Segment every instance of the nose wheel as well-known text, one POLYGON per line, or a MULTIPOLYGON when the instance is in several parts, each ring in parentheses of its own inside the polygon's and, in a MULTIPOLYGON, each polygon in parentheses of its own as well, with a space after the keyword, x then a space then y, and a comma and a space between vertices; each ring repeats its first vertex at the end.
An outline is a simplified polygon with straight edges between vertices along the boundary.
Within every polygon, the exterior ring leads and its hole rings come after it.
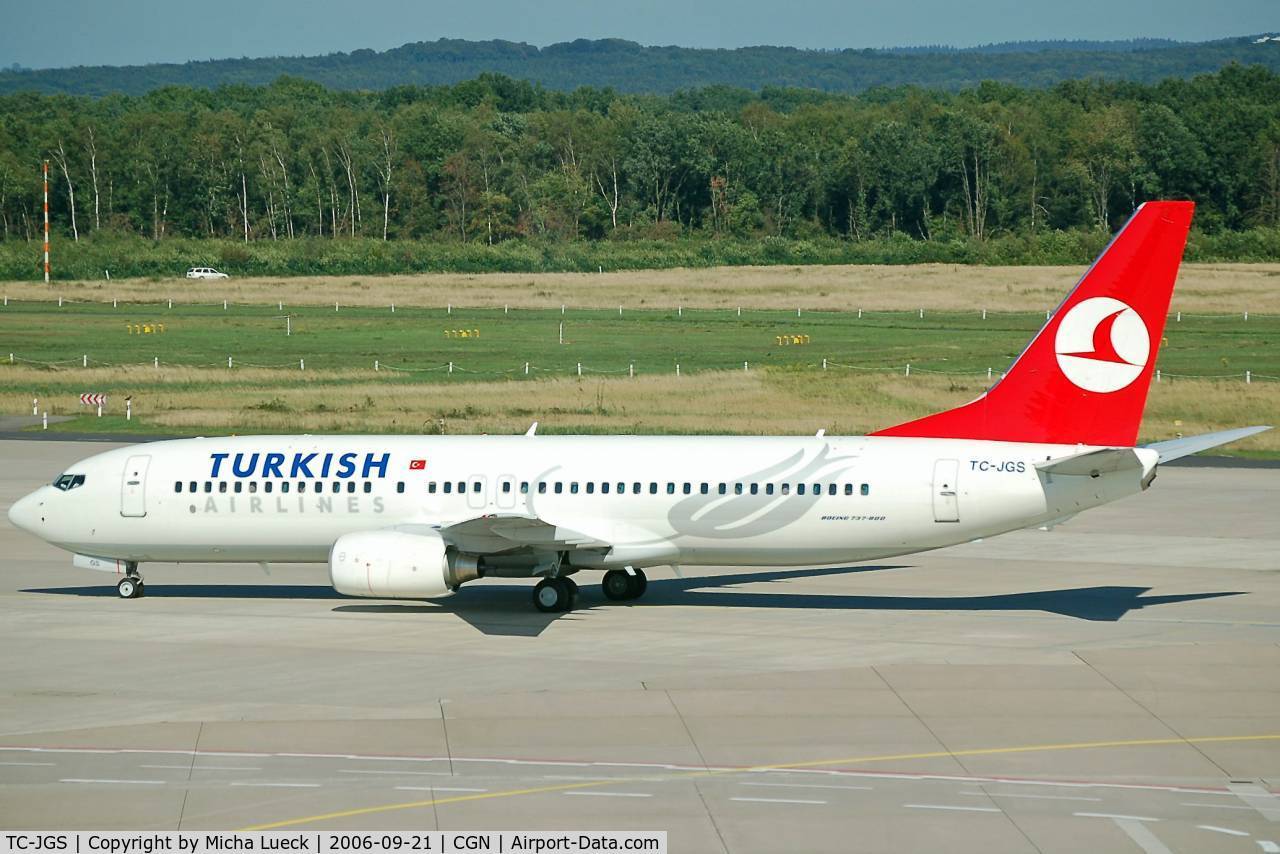
POLYGON ((145 595, 145 586, 140 576, 127 576, 118 583, 117 588, 118 594, 121 598, 128 599, 140 598, 145 595))

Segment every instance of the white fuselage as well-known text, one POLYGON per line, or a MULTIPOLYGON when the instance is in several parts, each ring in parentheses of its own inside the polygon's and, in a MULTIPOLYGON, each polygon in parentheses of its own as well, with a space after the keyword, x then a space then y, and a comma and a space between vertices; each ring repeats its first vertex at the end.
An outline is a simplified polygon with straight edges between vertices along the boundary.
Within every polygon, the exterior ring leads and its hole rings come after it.
POLYGON ((1034 464, 1088 450, 1079 446, 887 437, 255 436, 164 441, 111 450, 70 467, 66 474, 85 475, 83 484, 63 491, 49 485, 16 504, 10 518, 45 540, 77 554, 127 561, 325 562, 337 537, 351 532, 426 526, 437 530, 484 516, 528 516, 609 546, 574 552, 571 565, 586 568, 678 564, 770 566, 829 564, 873 559, 945 546, 1056 520, 1141 490, 1156 462, 1156 453, 1138 448, 1143 467, 1091 477, 1043 475, 1034 464))

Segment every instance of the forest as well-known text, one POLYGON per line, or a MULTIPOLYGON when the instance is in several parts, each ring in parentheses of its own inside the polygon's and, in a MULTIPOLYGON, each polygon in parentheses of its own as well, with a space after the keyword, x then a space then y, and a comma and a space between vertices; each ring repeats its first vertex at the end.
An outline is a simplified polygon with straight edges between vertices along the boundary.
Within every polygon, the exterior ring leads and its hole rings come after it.
POLYGON ((776 46, 712 49, 643 45, 621 39, 577 40, 542 47, 504 40, 476 41, 453 39, 409 43, 386 51, 360 50, 317 56, 224 59, 118 67, 90 66, 34 70, 16 69, 0 71, 0 95, 32 90, 48 94, 107 95, 117 93, 139 95, 166 86, 268 85, 281 76, 297 77, 342 90, 379 90, 402 85, 440 85, 461 83, 485 73, 497 73, 567 92, 585 85, 634 94, 668 94, 678 90, 728 84, 757 91, 767 86, 797 87, 850 94, 873 88, 909 85, 956 90, 991 81, 1041 88, 1066 80, 1086 77, 1154 83, 1164 79, 1216 72, 1229 63, 1260 64, 1280 72, 1280 41, 1244 36, 1204 42, 1184 43, 1150 39, 1104 42, 1076 41, 1002 43, 962 49, 939 46, 878 49, 815 50, 776 46))
MULTIPOLYGON (((1156 83, 1069 81, 1044 89, 989 82, 956 92, 902 86, 846 96, 801 89, 706 87, 657 96, 583 87, 567 93, 493 74, 449 86, 400 86, 377 92, 340 91, 291 77, 264 86, 168 87, 140 96, 7 95, 0 102, 0 278, 32 278, 41 237, 40 166, 49 161, 51 206, 58 245, 114 247, 215 239, 222 263, 252 266, 259 247, 278 246, 262 271, 318 272, 333 255, 326 247, 346 240, 371 260, 343 268, 381 272, 447 262, 461 252, 485 269, 482 248, 503 246, 511 268, 588 267, 595 256, 572 247, 641 243, 647 247, 699 245, 706 263, 732 259, 745 240, 767 256, 770 241, 781 241, 778 260, 793 261, 796 240, 809 245, 810 260, 848 260, 866 245, 910 246, 909 259, 1042 261, 1044 243, 1068 238, 1068 257, 1087 256, 1142 200, 1185 197, 1197 201, 1197 234, 1219 247, 1208 255, 1256 260, 1280 258, 1280 76, 1264 68, 1232 65, 1213 74, 1156 83)), ((598 253, 629 266, 660 265, 607 248, 598 253)))

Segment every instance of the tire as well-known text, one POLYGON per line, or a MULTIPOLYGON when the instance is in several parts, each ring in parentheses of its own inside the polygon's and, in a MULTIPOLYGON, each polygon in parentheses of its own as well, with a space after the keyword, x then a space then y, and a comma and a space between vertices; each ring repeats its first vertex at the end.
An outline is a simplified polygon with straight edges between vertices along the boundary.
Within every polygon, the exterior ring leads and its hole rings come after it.
POLYGON ((566 611, 570 608, 573 598, 571 588, 561 579, 550 578, 540 581, 533 590, 533 602, 538 611, 545 613, 554 613, 566 611))
POLYGON ((141 584, 132 578, 126 577, 119 582, 117 586, 118 594, 121 598, 129 599, 138 597, 141 592, 141 584))
POLYGON ((602 578, 602 589, 605 597, 612 601, 622 601, 632 598, 632 591, 633 585, 630 577, 624 570, 609 570, 602 578))
POLYGON ((628 578, 631 583, 632 590, 631 594, 628 598, 634 599, 641 598, 647 589, 647 578, 643 570, 636 569, 634 575, 628 578))

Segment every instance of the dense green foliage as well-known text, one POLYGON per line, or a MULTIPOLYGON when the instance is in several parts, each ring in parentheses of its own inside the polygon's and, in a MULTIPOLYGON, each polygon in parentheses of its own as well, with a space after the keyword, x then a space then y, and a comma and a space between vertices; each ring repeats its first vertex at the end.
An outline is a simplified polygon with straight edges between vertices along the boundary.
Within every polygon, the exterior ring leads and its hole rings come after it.
POLYGON ((0 101, 0 277, 37 277, 40 221, 39 163, 49 158, 60 275, 171 274, 204 262, 247 273, 582 269, 716 264, 876 261, 1085 262, 1138 203, 1151 198, 1192 198, 1199 204, 1191 258, 1260 260, 1280 258, 1280 77, 1264 69, 1231 66, 1215 74, 1157 84, 1066 82, 1044 91, 989 83, 956 94, 907 87, 847 97, 800 90, 707 88, 653 98, 585 88, 564 94, 492 74, 447 88, 402 87, 375 94, 339 92, 287 78, 267 87, 169 88, 140 97, 81 98, 13 94, 0 101))
POLYGON ((413 43, 383 52, 365 50, 321 56, 232 59, 125 67, 85 67, 0 73, 0 94, 24 91, 86 95, 141 94, 164 86, 264 85, 285 74, 346 90, 372 90, 404 85, 443 85, 459 83, 485 73, 498 73, 566 91, 585 85, 633 93, 661 93, 712 85, 742 86, 755 90, 774 85, 853 93, 879 86, 917 85, 958 90, 988 80, 1039 87, 1083 77, 1152 82, 1216 71, 1230 63, 1259 63, 1280 72, 1280 44, 1242 37, 1201 43, 1179 43, 1150 40, 1123 42, 1041 42, 994 45, 962 50, 936 47, 888 50, 810 50, 765 46, 729 50, 647 46, 621 40, 579 40, 540 48, 522 42, 449 40, 413 43))

